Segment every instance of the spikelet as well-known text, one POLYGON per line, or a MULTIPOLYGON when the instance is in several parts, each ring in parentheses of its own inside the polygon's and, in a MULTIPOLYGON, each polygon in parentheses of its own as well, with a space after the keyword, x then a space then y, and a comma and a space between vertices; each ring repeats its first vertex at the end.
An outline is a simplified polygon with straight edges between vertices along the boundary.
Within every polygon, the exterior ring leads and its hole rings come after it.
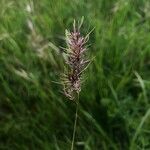
POLYGON ((67 47, 64 51, 66 56, 66 61, 65 61, 67 69, 66 68, 65 72, 62 77, 63 91, 66 97, 67 97, 71 100, 74 100, 76 92, 78 94, 79 94, 81 90, 81 77, 82 73, 85 69, 90 61, 85 59, 85 52, 87 51, 86 44, 88 40, 88 35, 85 37, 81 36, 80 30, 80 26, 76 27, 75 20, 73 26, 73 31, 71 32, 67 30, 66 31, 66 41, 67 47))

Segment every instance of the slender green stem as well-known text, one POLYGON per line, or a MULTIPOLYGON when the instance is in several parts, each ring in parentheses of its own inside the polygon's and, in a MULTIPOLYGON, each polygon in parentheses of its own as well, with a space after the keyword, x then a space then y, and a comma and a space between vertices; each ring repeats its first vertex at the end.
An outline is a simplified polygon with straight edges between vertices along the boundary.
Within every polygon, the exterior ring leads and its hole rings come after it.
POLYGON ((74 144, 76 131, 77 122, 78 114, 79 100, 79 93, 77 97, 76 107, 76 111, 75 115, 74 126, 72 138, 71 149, 72 150, 74 149, 74 144))

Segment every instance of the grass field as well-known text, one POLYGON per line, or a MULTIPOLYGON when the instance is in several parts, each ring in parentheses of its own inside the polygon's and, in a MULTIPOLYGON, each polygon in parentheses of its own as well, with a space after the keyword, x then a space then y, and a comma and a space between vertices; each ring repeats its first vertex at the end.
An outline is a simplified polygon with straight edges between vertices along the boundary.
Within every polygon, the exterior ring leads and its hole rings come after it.
POLYGON ((150 150, 150 52, 150 2, 145 0, 0 0, 0 150, 69 150, 71 145, 75 111, 75 104, 67 99, 61 92, 62 87, 54 82, 60 82, 60 75, 63 71, 63 60, 61 48, 66 46, 64 39, 65 33, 65 29, 72 29, 72 24, 74 19, 79 20, 84 17, 84 21, 81 30, 84 35, 94 28, 88 43, 89 44, 88 57, 93 59, 89 67, 85 72, 84 77, 84 81, 80 97, 79 117, 77 127, 77 132, 75 140, 75 150, 150 150))

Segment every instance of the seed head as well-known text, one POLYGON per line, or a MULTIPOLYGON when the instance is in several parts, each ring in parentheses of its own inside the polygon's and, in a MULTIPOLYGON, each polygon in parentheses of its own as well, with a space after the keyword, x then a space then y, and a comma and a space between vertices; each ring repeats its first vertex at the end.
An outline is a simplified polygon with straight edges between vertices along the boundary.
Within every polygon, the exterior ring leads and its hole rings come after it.
POLYGON ((81 35, 80 31, 80 27, 76 27, 75 23, 74 21, 73 30, 73 31, 69 32, 71 31, 66 30, 66 38, 67 48, 65 48, 66 59, 65 64, 66 62, 67 69, 63 75, 62 79, 63 89, 65 96, 72 100, 74 99, 74 95, 77 93, 78 93, 78 95, 81 90, 81 77, 82 73, 85 69, 89 62, 90 61, 85 59, 85 52, 87 51, 86 44, 88 40, 88 36, 84 37, 81 35))

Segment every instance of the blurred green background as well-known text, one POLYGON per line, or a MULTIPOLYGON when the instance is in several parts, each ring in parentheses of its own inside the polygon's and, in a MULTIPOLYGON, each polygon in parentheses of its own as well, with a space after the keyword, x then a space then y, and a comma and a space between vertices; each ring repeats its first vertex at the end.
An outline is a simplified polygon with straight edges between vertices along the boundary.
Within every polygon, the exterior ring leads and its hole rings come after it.
POLYGON ((60 82, 60 75, 63 70, 63 59, 60 47, 66 47, 64 39, 65 29, 72 29, 72 24, 74 19, 79 20, 84 16, 84 22, 81 30, 84 35, 92 29, 94 29, 90 36, 88 54, 90 58, 94 58, 88 69, 86 70, 80 98, 80 106, 75 145, 76 150, 150 150, 150 50, 150 1, 142 0, 0 0, 0 150, 70 150, 75 110, 75 104, 65 98, 61 92, 62 88, 59 84, 53 82, 60 82))

